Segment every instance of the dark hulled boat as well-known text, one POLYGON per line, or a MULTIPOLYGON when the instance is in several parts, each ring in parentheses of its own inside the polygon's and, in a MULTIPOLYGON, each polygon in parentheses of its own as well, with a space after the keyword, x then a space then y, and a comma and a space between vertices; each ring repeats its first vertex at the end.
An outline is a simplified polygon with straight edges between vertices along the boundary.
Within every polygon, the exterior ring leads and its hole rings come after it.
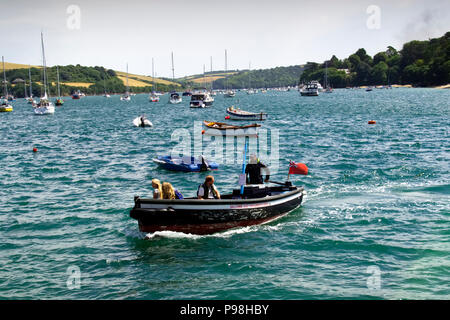
POLYGON ((181 200, 145 199, 136 196, 134 208, 130 212, 130 216, 138 221, 140 231, 148 233, 159 231, 172 231, 195 234, 210 234, 238 227, 243 227, 265 223, 280 217, 288 213, 301 205, 304 193, 304 188, 293 186, 288 181, 285 185, 273 187, 257 186, 245 186, 244 195, 240 195, 240 190, 234 190, 232 194, 223 195, 220 200, 199 200, 195 198, 186 198, 181 200))

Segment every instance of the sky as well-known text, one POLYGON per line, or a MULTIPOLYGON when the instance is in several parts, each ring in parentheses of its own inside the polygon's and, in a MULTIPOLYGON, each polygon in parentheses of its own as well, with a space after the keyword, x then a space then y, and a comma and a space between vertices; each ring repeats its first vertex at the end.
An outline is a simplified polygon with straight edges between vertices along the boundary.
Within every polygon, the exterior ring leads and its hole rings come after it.
POLYGON ((48 66, 75 64, 98 66, 124 71, 128 62, 130 73, 152 75, 151 59, 155 58, 155 72, 158 77, 172 77, 171 51, 174 55, 175 78, 202 73, 204 65, 208 72, 212 56, 212 70, 224 70, 225 59, 224 50, 228 51, 228 69, 248 69, 251 62, 251 69, 260 69, 303 64, 309 61, 322 62, 334 55, 343 59, 363 47, 371 56, 391 45, 399 50, 406 41, 427 39, 441 36, 450 29, 450 0, 368 0, 330 0, 314 1, 292 0, 144 0, 69 0, 41 0, 37 1, 21 0, 0 0, 0 55, 5 55, 5 61, 24 64, 41 65, 40 32, 44 33, 46 57, 48 66))

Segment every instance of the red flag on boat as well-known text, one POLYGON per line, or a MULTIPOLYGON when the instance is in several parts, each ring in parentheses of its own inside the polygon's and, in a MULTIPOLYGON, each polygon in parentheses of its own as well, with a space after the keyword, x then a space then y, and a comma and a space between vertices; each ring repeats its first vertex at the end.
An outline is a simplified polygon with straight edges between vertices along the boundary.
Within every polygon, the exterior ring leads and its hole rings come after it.
POLYGON ((290 161, 289 168, 289 174, 298 174, 307 175, 308 173, 308 168, 305 164, 301 163, 296 163, 292 161, 290 161))

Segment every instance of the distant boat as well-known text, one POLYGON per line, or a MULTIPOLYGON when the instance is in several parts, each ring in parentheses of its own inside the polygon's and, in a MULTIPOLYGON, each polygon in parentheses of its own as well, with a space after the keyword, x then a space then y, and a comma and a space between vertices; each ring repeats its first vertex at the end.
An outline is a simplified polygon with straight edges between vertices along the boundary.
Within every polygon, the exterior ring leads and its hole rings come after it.
POLYGON ((228 97, 230 98, 235 97, 236 94, 235 93, 233 90, 227 90, 224 95, 226 96, 224 97, 228 97))
POLYGON ((300 90, 300 94, 303 96, 318 96, 319 94, 319 90, 317 82, 310 82, 302 87, 300 90))
POLYGON ((6 74, 5 69, 4 58, 2 55, 3 74, 4 94, 4 96, 2 100, 1 98, 0 105, 0 112, 11 112, 13 111, 13 107, 12 105, 8 103, 7 99, 8 95, 7 86, 6 74))
MULTIPOLYGON (((182 98, 177 92, 173 91, 172 91, 169 96, 169 103, 172 104, 178 104, 182 102, 182 98)), ((172 76, 173 81, 175 81, 174 72, 174 66, 173 51, 171 54, 172 67, 172 71, 173 77, 172 76)))
POLYGON ((59 73, 59 69, 57 65, 57 82, 58 98, 56 100, 55 105, 58 106, 62 106, 64 104, 64 100, 61 98, 60 89, 59 73))
POLYGON ((72 94, 72 99, 81 99, 81 94, 80 90, 76 91, 72 94))
POLYGON ((366 88, 366 92, 374 91, 372 90, 374 89, 370 86, 366 88))
POLYGON ((49 98, 47 94, 47 83, 46 64, 43 35, 41 31, 42 58, 43 57, 43 76, 44 94, 42 98, 41 96, 39 103, 34 107, 34 111, 36 115, 42 115, 53 114, 55 111, 55 107, 49 98))
POLYGON ((187 91, 183 92, 182 96, 192 96, 192 92, 190 91, 187 91))
POLYGON ((120 98, 121 101, 130 101, 131 99, 130 93, 129 92, 128 75, 128 62, 127 64, 126 71, 127 69, 126 76, 126 91, 120 98))
POLYGON ((27 98, 28 103, 34 105, 36 104, 36 102, 33 98, 32 87, 31 70, 31 65, 29 68, 29 74, 30 90, 30 96, 31 97, 27 98))
POLYGON ((327 63, 328 63, 326 60, 325 64, 326 68, 325 79, 325 93, 332 93, 333 91, 333 90, 330 86, 328 82, 328 72, 327 63))
POLYGON ((110 98, 110 95, 107 93, 106 88, 106 81, 105 77, 103 77, 104 91, 103 97, 108 98, 110 98))
POLYGON ((159 97, 156 93, 156 87, 154 79, 155 75, 154 74, 154 60, 152 57, 152 92, 150 96, 149 97, 149 101, 152 102, 159 102, 160 98, 159 97))
POLYGON ((182 102, 182 99, 180 95, 176 92, 171 92, 170 95, 169 99, 169 103, 174 104, 178 104, 182 102))
POLYGON ((229 116, 231 120, 249 120, 262 121, 267 119, 267 113, 254 113, 242 110, 238 108, 234 108, 233 106, 228 108, 227 109, 226 111, 229 116))
POLYGON ((200 93, 196 93, 192 94, 190 104, 190 108, 204 108, 209 107, 213 104, 214 100, 209 93, 210 92, 198 92, 200 93))
POLYGON ((226 76, 227 70, 227 50, 225 50, 225 68, 226 86, 226 90, 224 94, 225 98, 226 97, 232 98, 230 97, 235 97, 235 92, 229 88, 229 83, 227 75, 226 76))

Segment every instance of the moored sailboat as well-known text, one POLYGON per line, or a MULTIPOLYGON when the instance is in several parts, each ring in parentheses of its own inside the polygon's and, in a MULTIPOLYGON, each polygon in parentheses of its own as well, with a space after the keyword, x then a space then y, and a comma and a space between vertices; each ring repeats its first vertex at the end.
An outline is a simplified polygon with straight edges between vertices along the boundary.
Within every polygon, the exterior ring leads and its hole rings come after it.
MULTIPOLYGON (((178 104, 182 102, 182 98, 177 92, 173 91, 172 91, 169 96, 169 103, 172 104, 178 104)), ((174 65, 173 52, 171 54, 172 68, 172 72, 173 78, 172 76, 173 81, 175 81, 174 72, 174 65)))
POLYGON ((47 83, 46 64, 43 35, 41 32, 42 58, 43 56, 43 76, 44 94, 42 98, 41 96, 39 103, 34 107, 34 111, 36 115, 42 115, 53 114, 55 111, 55 107, 49 98, 47 94, 47 83))
POLYGON ((58 98, 56 100, 55 105, 58 106, 62 106, 64 104, 64 100, 61 97, 60 88, 59 73, 59 69, 57 65, 57 82, 58 98))
POLYGON ((127 64, 126 71, 127 69, 126 76, 126 91, 120 98, 121 101, 130 101, 131 99, 130 93, 129 92, 128 75, 128 62, 127 64))
POLYGON ((36 102, 33 98, 32 86, 31 71, 31 66, 29 66, 29 74, 30 90, 30 95, 27 99, 27 102, 30 104, 35 105, 36 103, 36 102))
POLYGON ((13 107, 12 105, 8 103, 7 96, 8 98, 7 83, 5 69, 4 61, 4 57, 2 55, 3 74, 4 94, 4 96, 2 100, 1 98, 0 105, 0 112, 11 112, 13 111, 13 107))
POLYGON ((149 97, 149 101, 152 102, 159 102, 160 99, 159 96, 155 94, 156 88, 154 78, 155 77, 154 70, 154 60, 152 57, 152 92, 149 97))

